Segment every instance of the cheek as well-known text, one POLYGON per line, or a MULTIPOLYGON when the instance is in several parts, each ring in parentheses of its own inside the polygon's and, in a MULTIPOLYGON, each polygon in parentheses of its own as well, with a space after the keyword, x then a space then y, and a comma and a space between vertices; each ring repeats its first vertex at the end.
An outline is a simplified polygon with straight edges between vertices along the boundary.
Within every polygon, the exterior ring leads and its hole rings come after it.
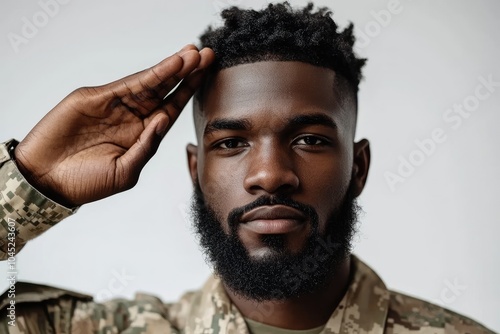
POLYGON ((302 192, 307 198, 307 203, 313 206, 316 210, 319 216, 320 223, 326 221, 333 211, 340 207, 349 186, 352 172, 351 171, 352 165, 346 155, 342 154, 341 156, 329 157, 316 161, 313 169, 310 165, 300 171, 301 177, 302 192))
POLYGON ((227 166, 219 162, 216 164, 208 160, 209 161, 205 161, 204 167, 200 172, 200 186, 204 195, 206 203, 214 210, 219 218, 226 223, 226 220, 230 211, 239 206, 240 206, 246 203, 238 203, 238 194, 239 189, 243 189, 241 177, 239 177, 238 172, 233 166, 227 166))

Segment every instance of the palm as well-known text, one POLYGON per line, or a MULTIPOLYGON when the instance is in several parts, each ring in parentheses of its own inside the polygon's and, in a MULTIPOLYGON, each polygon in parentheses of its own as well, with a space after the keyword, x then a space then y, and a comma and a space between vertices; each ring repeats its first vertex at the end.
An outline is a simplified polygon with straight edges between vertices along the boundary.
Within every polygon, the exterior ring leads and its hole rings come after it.
POLYGON ((79 205, 100 199, 130 188, 136 183, 140 172, 147 161, 154 155, 163 135, 171 126, 201 81, 201 72, 192 72, 196 68, 203 69, 213 61, 213 53, 209 50, 203 50, 199 53, 194 46, 184 48, 182 57, 174 55, 154 67, 104 86, 78 89, 67 97, 48 114, 42 120, 21 143, 16 150, 16 155, 21 171, 43 192, 66 205, 79 205), (179 87, 165 99, 164 98, 179 82, 183 78, 185 78, 179 87))

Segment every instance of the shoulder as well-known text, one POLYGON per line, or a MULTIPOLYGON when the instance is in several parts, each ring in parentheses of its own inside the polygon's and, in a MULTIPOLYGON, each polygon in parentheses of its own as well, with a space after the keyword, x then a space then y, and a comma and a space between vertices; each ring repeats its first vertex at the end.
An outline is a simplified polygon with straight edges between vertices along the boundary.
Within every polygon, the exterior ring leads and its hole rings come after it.
POLYGON ((21 282, 17 282, 13 289, 9 289, 0 296, 0 313, 2 317, 0 321, 0 333, 6 332, 13 326, 20 330, 19 333, 52 333, 54 328, 57 332, 68 332, 72 330, 81 333, 108 332, 120 332, 130 328, 137 330, 147 327, 156 328, 166 333, 175 333, 176 331, 168 319, 170 305, 162 303, 160 299, 147 294, 137 294, 133 300, 121 299, 115 299, 102 303, 94 302, 91 296, 71 291, 49 286, 21 282))
POLYGON ((390 299, 386 327, 386 333, 479 333, 486 333, 491 334, 494 333, 475 321, 452 311, 434 304, 394 291, 390 291, 390 299))
POLYGON ((0 312, 1 316, 0 325, 0 332, 5 333, 10 332, 8 329, 18 328, 17 333, 48 333, 52 332, 52 328, 56 326, 63 331, 69 332, 71 315, 77 302, 88 303, 93 299, 89 296, 71 291, 48 286, 23 282, 18 282, 9 287, 0 297, 0 312))

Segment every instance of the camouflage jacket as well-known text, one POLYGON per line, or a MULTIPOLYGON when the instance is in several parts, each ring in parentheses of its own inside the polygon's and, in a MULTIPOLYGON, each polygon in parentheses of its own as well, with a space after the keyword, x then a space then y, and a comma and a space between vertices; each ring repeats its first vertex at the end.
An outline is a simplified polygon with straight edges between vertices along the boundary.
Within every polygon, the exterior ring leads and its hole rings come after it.
MULTIPOLYGON (((125 333, 129 334, 150 333, 193 333, 205 334, 234 333, 247 334, 249 330, 242 315, 226 294, 220 280, 213 275, 199 291, 188 292, 176 303, 164 303, 154 296, 139 294, 132 300, 116 299, 103 303, 92 302, 92 297, 52 287, 18 282, 15 287, 15 297, 9 296, 9 289, 0 298, 0 333, 59 333, 89 334, 94 333, 125 333)), ((467 318, 435 305, 387 289, 383 282, 370 268, 353 255, 352 260, 353 275, 348 290, 328 321, 322 333, 493 333, 481 325, 467 318)), ((13 141, 0 146, 0 258, 7 261, 29 241, 66 217, 73 214, 76 210, 65 208, 47 198, 29 185, 10 158, 13 141)), ((267 312, 257 308, 254 312, 267 312)))

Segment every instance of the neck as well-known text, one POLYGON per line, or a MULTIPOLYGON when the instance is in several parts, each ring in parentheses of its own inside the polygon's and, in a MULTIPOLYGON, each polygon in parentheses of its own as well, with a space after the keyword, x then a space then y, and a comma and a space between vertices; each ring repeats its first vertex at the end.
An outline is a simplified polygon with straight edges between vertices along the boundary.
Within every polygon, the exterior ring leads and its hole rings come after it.
POLYGON ((259 302, 247 299, 233 292, 224 284, 226 292, 231 300, 236 306, 244 317, 268 325, 286 329, 297 330, 305 330, 325 325, 331 315, 342 299, 348 287, 350 279, 350 257, 347 257, 345 261, 341 263, 335 273, 335 277, 328 282, 326 286, 323 286, 315 291, 302 296, 290 299, 277 301, 274 300, 259 302))

